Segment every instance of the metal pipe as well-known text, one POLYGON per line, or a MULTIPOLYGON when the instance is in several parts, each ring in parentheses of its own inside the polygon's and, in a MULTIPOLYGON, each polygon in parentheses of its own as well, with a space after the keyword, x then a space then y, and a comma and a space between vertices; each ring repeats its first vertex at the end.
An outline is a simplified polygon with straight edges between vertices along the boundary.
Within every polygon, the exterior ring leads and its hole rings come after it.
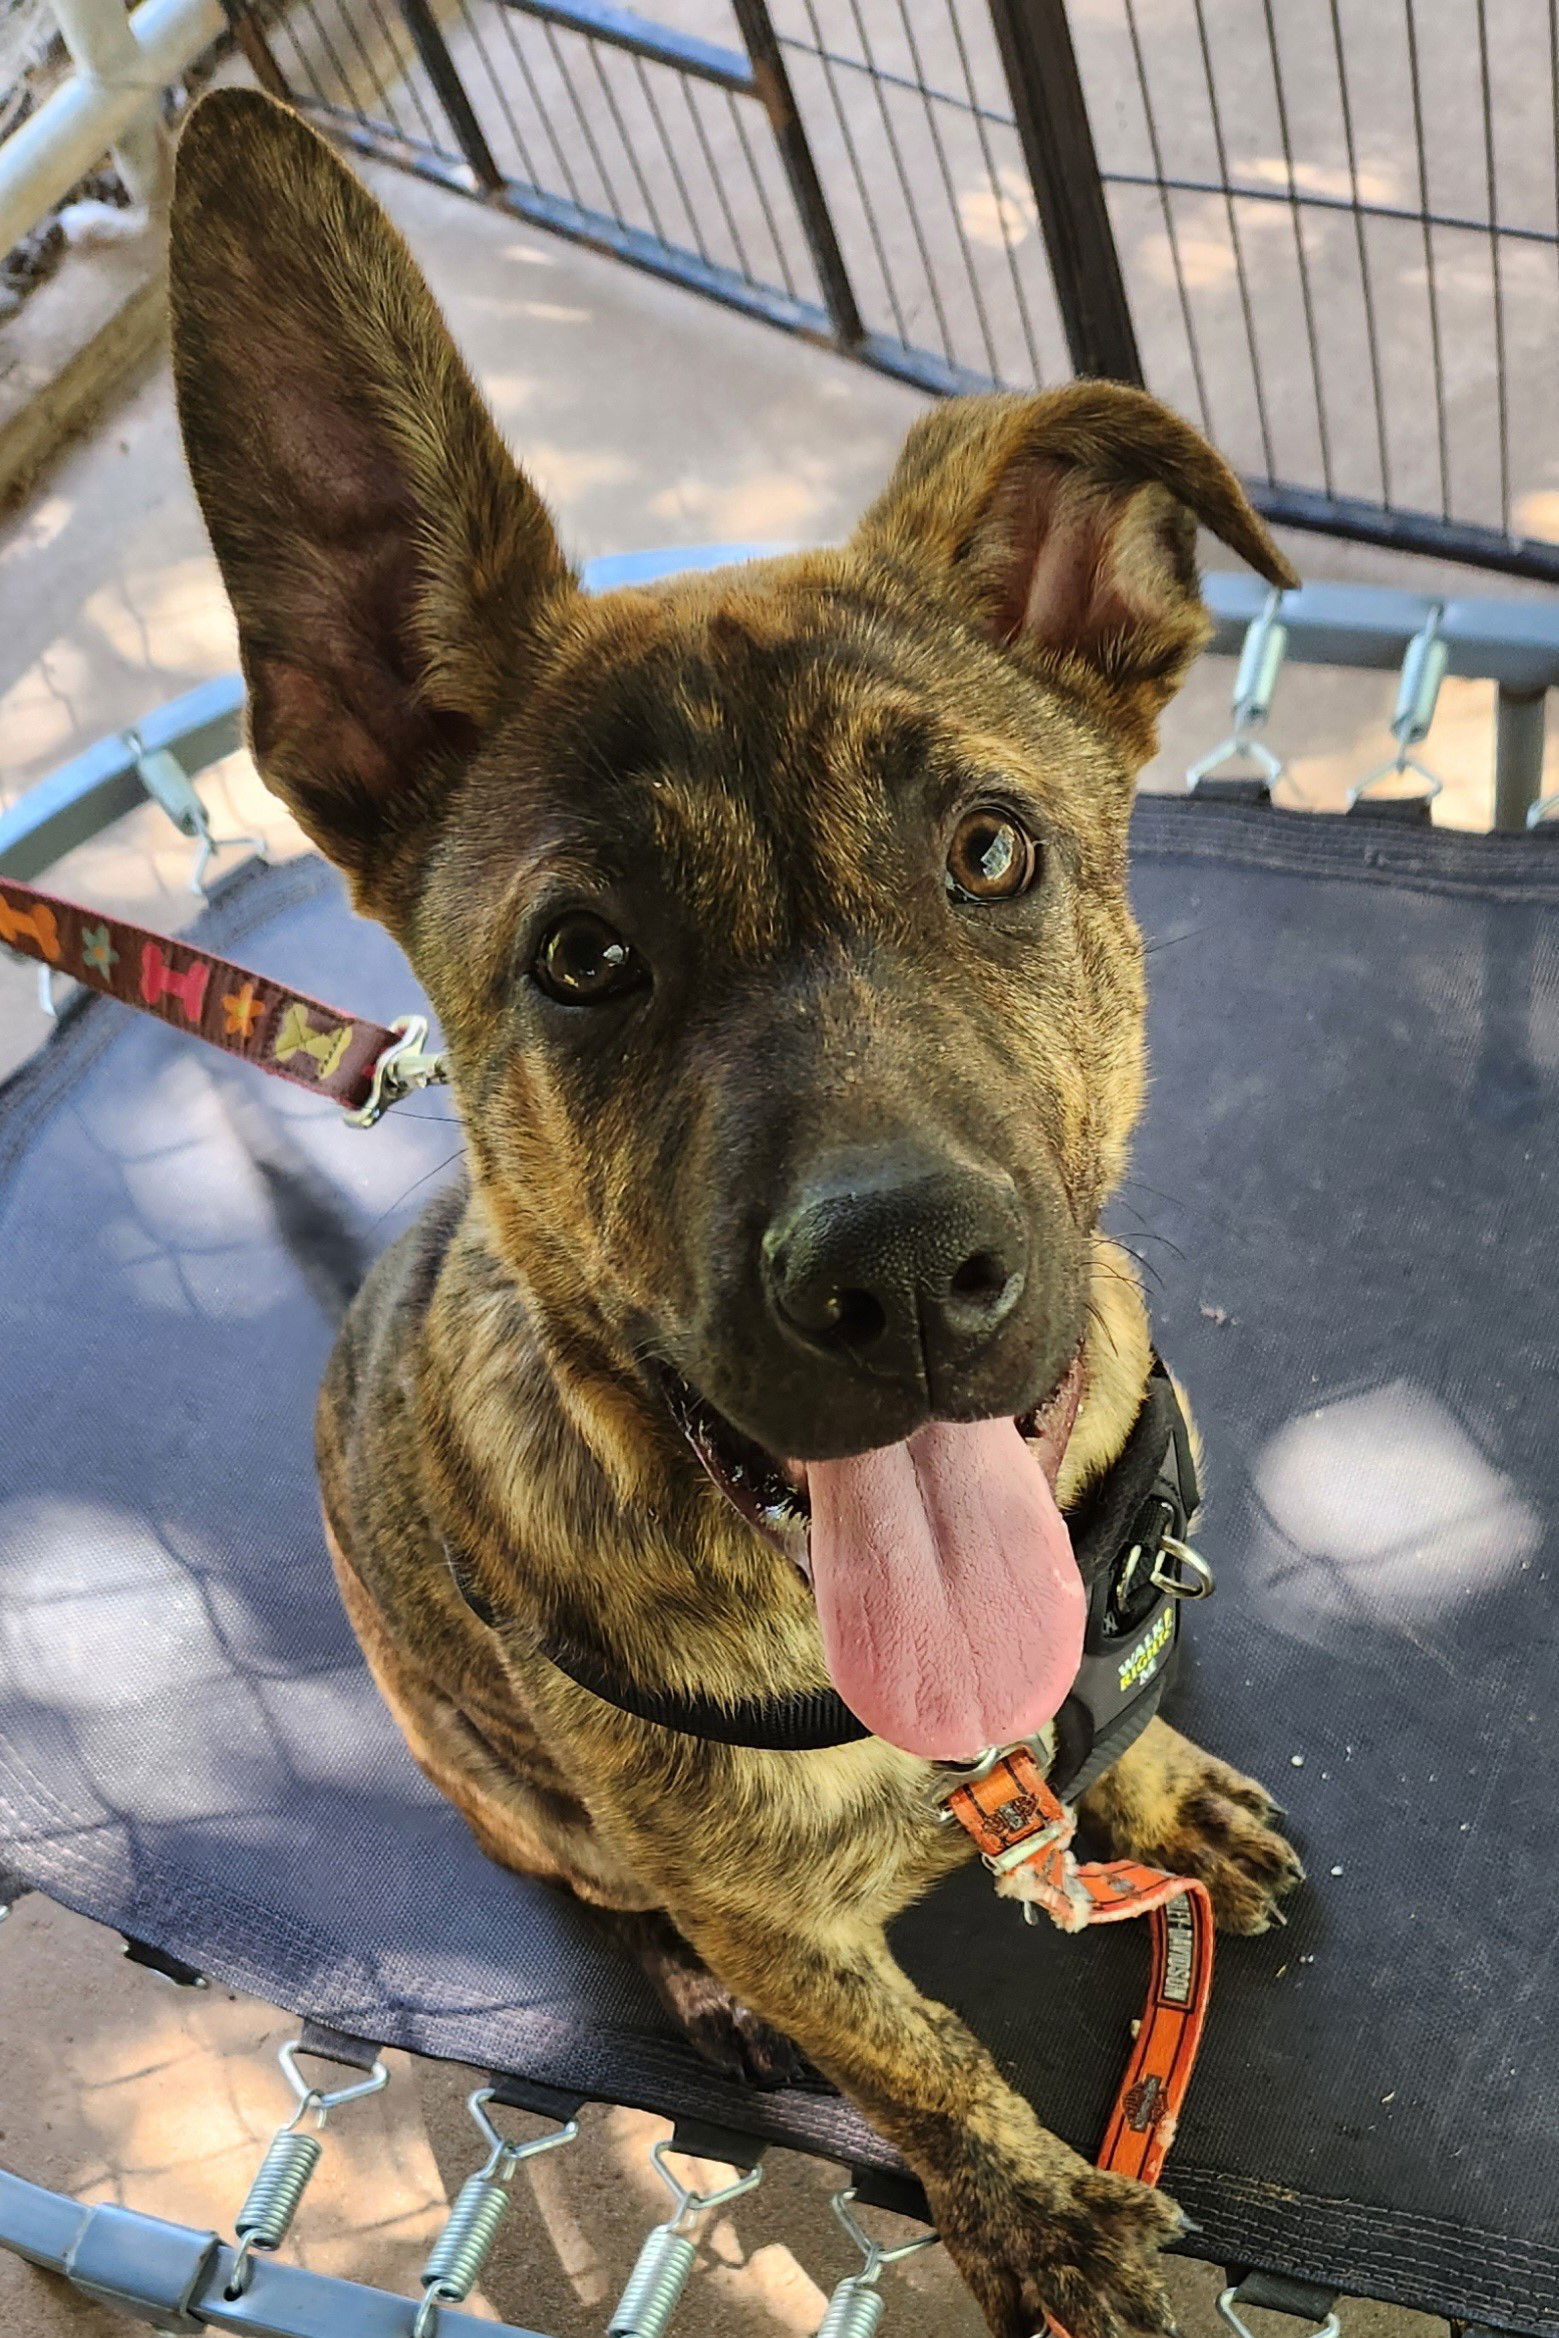
POLYGON ((757 94, 751 61, 740 52, 651 20, 614 0, 503 0, 505 4, 525 14, 559 26, 742 95, 757 94))
MULTIPOLYGON (((1394 588, 1320 583, 1285 593, 1282 606, 1290 662, 1389 670, 1399 669, 1409 642, 1424 629, 1437 600, 1394 588)), ((1559 608, 1553 599, 1516 601, 1471 596, 1444 600, 1437 633, 1448 651, 1448 674, 1495 680, 1517 694, 1559 688, 1559 608)), ((1248 626, 1263 613, 1270 589, 1254 577, 1217 571, 1204 578, 1204 597, 1216 624, 1211 647, 1219 654, 1238 656, 1248 626)))
POLYGON ((1546 720, 1546 691, 1521 692, 1502 684, 1497 692, 1494 827, 1501 831, 1520 833, 1525 828, 1529 812, 1538 801, 1542 791, 1546 720))
POLYGON ((115 146, 153 100, 222 34, 225 20, 217 0, 146 0, 124 21, 134 49, 112 72, 101 76, 79 69, 24 123, 0 145, 0 253, 8 250, 56 205, 107 149, 115 146))
MULTIPOLYGON (((120 0, 52 0, 53 14, 79 76, 110 91, 124 85, 140 87, 140 53, 120 0)), ((113 145, 114 159, 133 202, 149 210, 165 203, 171 190, 169 144, 151 98, 142 116, 129 123, 113 145)))

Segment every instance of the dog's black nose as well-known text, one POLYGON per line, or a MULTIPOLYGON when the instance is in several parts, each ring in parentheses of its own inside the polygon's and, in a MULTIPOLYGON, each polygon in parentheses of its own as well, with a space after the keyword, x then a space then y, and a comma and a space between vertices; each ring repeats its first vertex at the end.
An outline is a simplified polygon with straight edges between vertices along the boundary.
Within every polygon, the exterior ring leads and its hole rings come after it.
POLYGON ((936 1386, 979 1353, 1016 1306, 1025 1287, 1027 1240, 1016 1189, 1003 1177, 899 1147, 891 1152, 839 1156, 817 1169, 770 1226, 763 1245, 771 1303, 788 1332, 822 1353, 851 1360, 871 1373, 936 1386))

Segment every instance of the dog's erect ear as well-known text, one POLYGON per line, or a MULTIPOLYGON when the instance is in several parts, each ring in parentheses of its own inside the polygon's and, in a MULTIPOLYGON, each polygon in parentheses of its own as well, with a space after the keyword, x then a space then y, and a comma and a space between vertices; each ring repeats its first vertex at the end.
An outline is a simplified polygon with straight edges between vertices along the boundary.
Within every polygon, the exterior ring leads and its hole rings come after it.
POLYGON ((1208 527, 1275 585, 1298 583, 1225 461, 1182 419, 1143 391, 1090 379, 1038 397, 998 396, 952 400, 913 426, 889 486, 862 522, 858 540, 914 567, 953 599, 967 619, 1018 655, 1038 655, 1059 680, 1071 679, 1097 700, 1102 685, 1109 714, 1151 743, 1153 718, 1174 691, 1209 631, 1194 560, 1197 522, 1208 527))
POLYGON ((383 212, 321 140, 288 110, 255 93, 229 88, 199 104, 180 143, 172 224, 171 281, 178 408, 189 466, 238 622, 256 760, 316 842, 351 875, 361 905, 394 921, 424 838, 465 758, 576 589, 540 499, 510 459, 412 259, 383 212))

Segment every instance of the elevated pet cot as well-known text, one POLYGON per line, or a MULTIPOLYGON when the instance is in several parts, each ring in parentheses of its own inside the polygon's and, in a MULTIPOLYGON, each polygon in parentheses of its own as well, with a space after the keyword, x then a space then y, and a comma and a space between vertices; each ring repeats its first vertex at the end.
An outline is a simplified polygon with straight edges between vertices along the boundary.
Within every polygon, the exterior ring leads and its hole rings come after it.
MULTIPOLYGON (((1170 1716, 1279 1792, 1310 1869, 1286 1930, 1224 1946, 1205 2051, 1166 2180, 1197 2225, 1195 2251, 1252 2278, 1243 2295, 1320 2313, 1346 2291, 1533 2338, 1559 2338, 1559 2044, 1554 1812, 1559 1338, 1559 834, 1457 835, 1373 800, 1325 818, 1202 793, 1138 804, 1135 891, 1152 948, 1152 1098, 1117 1222, 1149 1260, 1158 1340, 1193 1394, 1211 1463, 1199 1543, 1218 1573, 1171 1691, 1170 1716)), ((335 1597, 316 1512, 309 1426, 345 1254, 364 1262, 425 1202, 457 1149, 446 1103, 433 1093, 364 1136, 324 1102, 256 1075, 107 1000, 79 996, 0 1099, 0 1869, 126 1935, 164 1968, 205 1973, 319 2024, 309 2035, 349 2062, 389 2043, 506 2075, 508 2099, 564 2119, 584 2100, 647 2106, 740 2163, 775 2142, 843 2163, 869 2199, 915 2211, 917 2187, 865 2121, 821 2084, 759 2094, 702 2065, 584 1911, 491 1865, 414 1766, 369 1680, 335 1597)), ((903 1920, 896 1945, 918 1982, 965 2013, 1050 2123, 1085 2151, 1096 2142, 1142 1987, 1136 1938, 1026 1929, 975 1867, 903 1920)), ((234 2301, 230 2241, 56 2196, 0 2172, 0 2240, 161 2329, 406 2336, 419 2304, 264 2258, 234 2301)), ((194 930, 214 948, 386 1022, 419 1003, 407 965, 316 859, 243 866, 216 889, 194 930)), ((17 876, 132 795, 121 742, 30 799, 0 827, 0 870, 17 876)), ((237 688, 216 684, 144 727, 135 750, 200 765, 234 743, 237 688)), ((449 2304, 434 2319, 447 2338, 493 2329, 449 2304)))

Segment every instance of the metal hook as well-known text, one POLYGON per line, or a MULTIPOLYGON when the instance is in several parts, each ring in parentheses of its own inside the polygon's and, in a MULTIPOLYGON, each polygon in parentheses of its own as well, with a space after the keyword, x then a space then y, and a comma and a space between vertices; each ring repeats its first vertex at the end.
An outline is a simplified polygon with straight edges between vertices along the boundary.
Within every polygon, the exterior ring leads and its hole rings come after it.
POLYGON ((345 1114, 348 1126, 372 1129, 392 1105, 407 1095, 432 1085, 448 1083, 449 1075, 447 1056, 442 1052, 430 1054, 424 1050, 429 1031, 428 1017, 410 1014, 396 1019, 389 1028, 399 1036, 376 1058, 368 1097, 362 1106, 345 1114))
MULTIPOLYGON (((1225 2288, 1216 2301, 1218 2314, 1238 2338, 1252 2338, 1252 2334, 1236 2308, 1238 2289, 1237 2285, 1225 2288)), ((1340 2338, 1341 2325, 1337 2313, 1333 2310, 1328 2312, 1324 2321, 1317 2326, 1311 2338, 1340 2338)))
POLYGON ((1270 788, 1285 776, 1286 765, 1255 734, 1266 724, 1288 645, 1288 630, 1278 615, 1284 596, 1284 588, 1273 588, 1258 616, 1246 627, 1232 691, 1233 729, 1227 738, 1186 770, 1187 793, 1192 793, 1223 764, 1242 756, 1257 765, 1270 788))
POLYGON ((712 2193, 701 2194, 683 2184, 665 2163, 665 2154, 676 2148, 674 2139, 665 2139, 653 2146, 651 2157, 656 2170, 678 2204, 670 2221, 673 2230, 706 2210, 723 2205, 754 2189, 762 2179, 762 2166, 757 2165, 728 2185, 712 2193))
POLYGON ((571 2119, 562 2126, 525 2141, 515 2142, 502 2137, 485 2107, 496 2098, 496 2090, 489 2086, 474 2091, 467 2100, 468 2112, 491 2148, 489 2159, 479 2172, 481 2179, 509 2183, 520 2165, 531 2159, 576 2140, 579 2132, 578 2119, 571 2119))
POLYGON ((496 2091, 488 2086, 469 2095, 467 2109, 491 2151, 483 2166, 466 2180, 422 2268, 423 2295, 412 2326, 412 2338, 434 2338, 442 2305, 463 2303, 481 2275, 509 2202, 509 2187, 520 2164, 575 2140, 579 2131, 577 2119, 525 2142, 514 2143, 501 2135, 486 2110, 496 2091))
POLYGON ((287 2236, 303 2196, 323 2154, 318 2137, 299 2132, 301 2123, 312 2109, 322 2130, 330 2112, 344 2103, 378 2092, 388 2084, 389 2071, 377 2058, 367 2079, 327 2093, 310 2086, 296 2065, 296 2053, 306 2050, 299 2038, 288 2042, 279 2050, 278 2061, 297 2099, 292 2117, 274 2135, 234 2223, 239 2244, 224 2295, 231 2300, 242 2297, 252 2278, 254 2255, 276 2251, 287 2236))
POLYGON ((887 2247, 866 2234, 852 2210, 857 2190, 851 2186, 834 2195, 831 2204, 834 2214, 847 2234, 861 2251, 865 2261, 861 2272, 851 2278, 861 2283, 875 2282, 885 2266, 892 2265, 936 2243, 940 2236, 933 2230, 891 2247, 887 2247))
POLYGON ((266 840, 256 835, 215 836, 204 803, 178 759, 166 748, 148 750, 134 729, 122 733, 123 743, 149 796, 162 808, 182 834, 196 842, 197 851, 189 883, 189 891, 204 896, 206 871, 216 852, 238 845, 249 845, 263 860, 266 840))
POLYGON ((322 2128, 330 2112, 347 2103, 382 2091, 389 2084, 389 2072, 383 2061, 375 2058, 368 2076, 358 2082, 327 2092, 310 2086, 297 2066, 296 2055, 308 2050, 298 2038, 285 2044, 279 2049, 278 2060, 298 2100, 298 2107, 289 2126, 294 2128, 312 2106, 317 2113, 317 2125, 322 2128))
POLYGON ((665 2164, 665 2154, 675 2148, 674 2138, 658 2142, 652 2149, 652 2162, 677 2203, 671 2218, 650 2231, 608 2325, 609 2338, 663 2338, 696 2266, 697 2247, 684 2226, 703 2211, 720 2206, 753 2189, 763 2177, 760 2164, 731 2184, 707 2195, 686 2187, 665 2164))
POLYGON ((1376 769, 1348 792, 1347 805, 1351 810, 1383 779, 1412 773, 1425 782, 1425 802, 1432 802, 1443 790, 1443 781, 1410 751, 1426 739, 1435 716, 1440 689, 1448 668, 1450 651, 1440 632, 1445 604, 1434 603, 1422 629, 1412 637, 1405 649, 1390 732, 1399 744, 1396 756, 1376 769))
POLYGON ((856 2194, 853 2187, 834 2195, 831 2204, 839 2223, 861 2251, 864 2260, 861 2270, 840 2282, 834 2290, 816 2338, 872 2338, 883 2315, 884 2301, 877 2285, 883 2269, 935 2243, 939 2236, 932 2231, 888 2249, 865 2233, 850 2208, 856 2194))

